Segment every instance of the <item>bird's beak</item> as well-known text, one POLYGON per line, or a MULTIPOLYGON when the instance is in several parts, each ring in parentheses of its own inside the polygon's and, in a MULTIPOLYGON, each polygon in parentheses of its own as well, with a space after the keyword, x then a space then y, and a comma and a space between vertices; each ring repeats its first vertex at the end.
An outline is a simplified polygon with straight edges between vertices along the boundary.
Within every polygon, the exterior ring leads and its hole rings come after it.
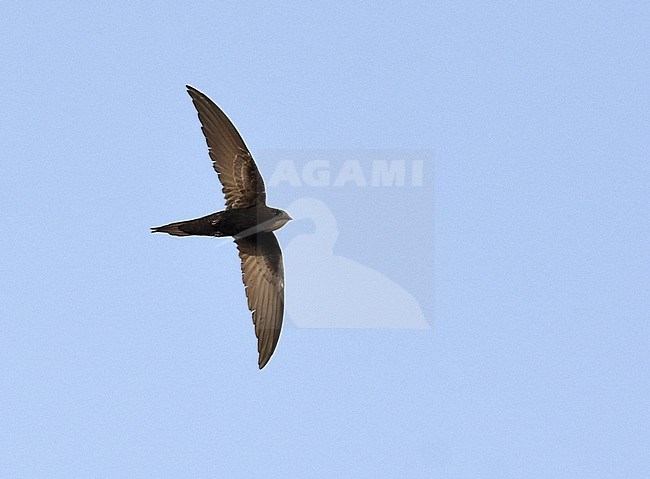
POLYGON ((289 214, 285 213, 285 218, 286 216, 287 221, 293 220, 293 219, 289 214))

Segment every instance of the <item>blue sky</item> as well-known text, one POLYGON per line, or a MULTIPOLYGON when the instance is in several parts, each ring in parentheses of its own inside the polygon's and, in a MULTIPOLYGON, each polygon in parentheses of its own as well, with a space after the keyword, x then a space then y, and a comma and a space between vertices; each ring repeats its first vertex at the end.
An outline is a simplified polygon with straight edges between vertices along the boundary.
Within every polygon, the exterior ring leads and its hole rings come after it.
MULTIPOLYGON (((4 1, 0 7, 0 131, 1 281, 0 362, 0 476, 10 478, 344 477, 475 478, 647 478, 650 474, 649 286, 650 170, 648 163, 648 6, 642 2, 538 2, 354 3, 110 3, 4 1), (426 152, 422 187, 297 187, 281 182, 268 190, 272 205, 285 208, 304 198, 328 208, 318 218, 334 218, 338 234, 328 257, 302 258, 291 243, 319 231, 317 221, 290 222, 278 235, 294 267, 287 270, 288 295, 310 285, 312 293, 300 299, 299 320, 288 320, 275 356, 263 371, 257 370, 254 333, 245 304, 235 248, 225 240, 152 236, 148 227, 213 212, 224 206, 193 108, 184 88, 188 82, 210 95, 235 122, 268 179, 287 148, 303 158, 324 151, 334 173, 343 166, 335 152, 344 150, 368 172, 375 154, 426 152), (319 270, 291 284, 291 274, 308 273, 308 264, 342 265, 354 274, 346 285, 367 300, 375 283, 418 302, 429 328, 357 327, 339 321, 357 302, 318 292, 319 270), (337 312, 329 325, 308 324, 310 310, 337 312)), ((385 305, 405 304, 384 293, 385 305)), ((334 292, 332 275, 322 288, 334 292)))

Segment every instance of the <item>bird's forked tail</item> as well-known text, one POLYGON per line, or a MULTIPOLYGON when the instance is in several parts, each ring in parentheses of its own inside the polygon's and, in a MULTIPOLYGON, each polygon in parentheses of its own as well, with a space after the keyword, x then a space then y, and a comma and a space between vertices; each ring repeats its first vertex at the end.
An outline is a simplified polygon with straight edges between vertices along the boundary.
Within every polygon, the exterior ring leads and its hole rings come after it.
POLYGON ((176 236, 188 236, 192 235, 209 236, 220 236, 214 225, 214 221, 219 217, 220 213, 215 213, 196 219, 176 222, 166 225, 158 227, 152 227, 150 232, 154 233, 161 232, 176 236))
POLYGON ((176 222, 164 226, 156 227, 152 227, 151 230, 152 233, 156 233, 160 232, 165 233, 176 236, 189 236, 191 233, 182 230, 181 228, 185 222, 176 222))

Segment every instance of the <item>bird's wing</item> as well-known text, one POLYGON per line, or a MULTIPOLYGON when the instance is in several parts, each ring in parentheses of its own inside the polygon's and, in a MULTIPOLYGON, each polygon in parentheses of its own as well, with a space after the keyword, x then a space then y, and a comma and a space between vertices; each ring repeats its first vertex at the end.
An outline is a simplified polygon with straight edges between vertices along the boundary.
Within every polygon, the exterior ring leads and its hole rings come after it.
POLYGON ((258 362, 260 370, 266 365, 274 351, 279 339, 283 319, 284 305, 284 271, 281 250, 276 237, 273 232, 263 232, 235 240, 241 260, 242 276, 246 289, 249 310, 251 311, 258 343, 259 358, 258 362))
POLYGON ((209 154, 213 162, 213 166, 223 186, 222 190, 225 196, 227 209, 240 208, 245 208, 256 205, 264 205, 266 201, 264 182, 250 153, 241 137, 232 123, 217 105, 201 92, 188 85, 187 88, 196 109, 209 150, 209 154))

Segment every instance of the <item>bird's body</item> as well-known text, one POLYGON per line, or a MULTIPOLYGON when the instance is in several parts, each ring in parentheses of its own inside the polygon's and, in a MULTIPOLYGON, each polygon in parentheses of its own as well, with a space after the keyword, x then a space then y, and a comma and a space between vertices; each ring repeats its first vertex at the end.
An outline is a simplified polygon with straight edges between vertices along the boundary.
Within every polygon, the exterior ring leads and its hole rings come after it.
POLYGON ((187 236, 192 235, 221 237, 230 236, 237 238, 260 232, 269 232, 279 229, 289 220, 283 211, 263 205, 246 208, 239 208, 220 211, 200 218, 172 223, 164 226, 152 228, 152 232, 164 232, 176 236, 187 236))
POLYGON ((186 86, 197 110, 214 168, 223 186, 222 190, 226 200, 226 209, 203 217, 152 228, 152 232, 161 232, 176 236, 196 236, 233 237, 238 248, 241 261, 242 275, 258 341, 259 367, 263 368, 269 360, 278 342, 284 314, 284 272, 280 247, 273 232, 292 219, 286 212, 266 206, 266 193, 263 180, 251 155, 235 127, 221 110, 207 96, 190 86, 186 86))

